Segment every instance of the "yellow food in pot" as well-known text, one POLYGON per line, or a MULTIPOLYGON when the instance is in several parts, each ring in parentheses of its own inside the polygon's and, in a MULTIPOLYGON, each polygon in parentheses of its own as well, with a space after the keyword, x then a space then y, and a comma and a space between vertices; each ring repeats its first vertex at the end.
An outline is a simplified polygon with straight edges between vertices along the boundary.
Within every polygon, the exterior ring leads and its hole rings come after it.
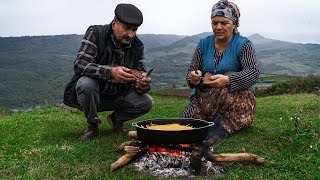
POLYGON ((189 125, 182 125, 174 123, 170 124, 161 125, 155 124, 151 124, 146 126, 146 129, 157 130, 168 131, 185 130, 191 130, 194 128, 189 125))

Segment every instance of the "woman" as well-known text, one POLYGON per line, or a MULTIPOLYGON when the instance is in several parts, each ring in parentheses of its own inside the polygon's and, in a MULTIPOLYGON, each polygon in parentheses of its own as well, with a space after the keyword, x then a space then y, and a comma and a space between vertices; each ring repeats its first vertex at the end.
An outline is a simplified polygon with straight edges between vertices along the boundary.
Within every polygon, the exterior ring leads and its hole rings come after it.
POLYGON ((197 118, 216 122, 209 130, 209 138, 216 135, 221 138, 225 138, 232 134, 249 125, 253 121, 255 108, 255 98, 251 88, 257 80, 259 75, 259 71, 255 51, 253 45, 247 38, 240 35, 238 31, 240 13, 237 5, 226 0, 221 0, 213 6, 211 16, 213 35, 201 39, 196 49, 189 69, 187 75, 187 83, 194 90, 190 98, 190 104, 185 110, 183 114, 185 118, 197 118))

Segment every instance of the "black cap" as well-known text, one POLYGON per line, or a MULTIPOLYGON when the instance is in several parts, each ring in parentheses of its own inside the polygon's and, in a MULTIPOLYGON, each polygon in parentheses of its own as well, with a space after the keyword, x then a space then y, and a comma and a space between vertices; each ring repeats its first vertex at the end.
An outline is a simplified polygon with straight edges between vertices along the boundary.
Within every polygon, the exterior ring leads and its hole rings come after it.
POLYGON ((139 26, 142 24, 143 20, 143 16, 141 11, 135 6, 131 4, 118 4, 115 10, 115 15, 118 20, 123 23, 135 26, 139 26))

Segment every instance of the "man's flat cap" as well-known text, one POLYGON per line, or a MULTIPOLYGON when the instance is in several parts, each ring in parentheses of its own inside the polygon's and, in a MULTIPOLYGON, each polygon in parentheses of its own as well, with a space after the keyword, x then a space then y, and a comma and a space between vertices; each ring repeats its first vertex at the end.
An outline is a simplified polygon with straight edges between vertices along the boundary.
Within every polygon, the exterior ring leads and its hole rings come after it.
POLYGON ((115 10, 115 15, 118 20, 123 23, 135 26, 139 26, 142 24, 143 20, 143 16, 141 11, 135 6, 131 4, 125 4, 121 3, 123 4, 118 4, 115 10))

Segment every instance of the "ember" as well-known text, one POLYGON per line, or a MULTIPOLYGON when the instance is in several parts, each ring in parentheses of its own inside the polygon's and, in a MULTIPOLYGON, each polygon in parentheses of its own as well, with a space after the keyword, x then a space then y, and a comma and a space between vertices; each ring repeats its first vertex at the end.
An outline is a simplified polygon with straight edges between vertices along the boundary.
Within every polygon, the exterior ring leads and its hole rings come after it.
POLYGON ((190 152, 187 152, 182 149, 189 147, 191 145, 187 144, 180 144, 176 146, 172 145, 164 146, 150 146, 148 149, 148 153, 159 152, 157 153, 169 154, 175 156, 184 156, 188 157, 190 154, 190 152))

